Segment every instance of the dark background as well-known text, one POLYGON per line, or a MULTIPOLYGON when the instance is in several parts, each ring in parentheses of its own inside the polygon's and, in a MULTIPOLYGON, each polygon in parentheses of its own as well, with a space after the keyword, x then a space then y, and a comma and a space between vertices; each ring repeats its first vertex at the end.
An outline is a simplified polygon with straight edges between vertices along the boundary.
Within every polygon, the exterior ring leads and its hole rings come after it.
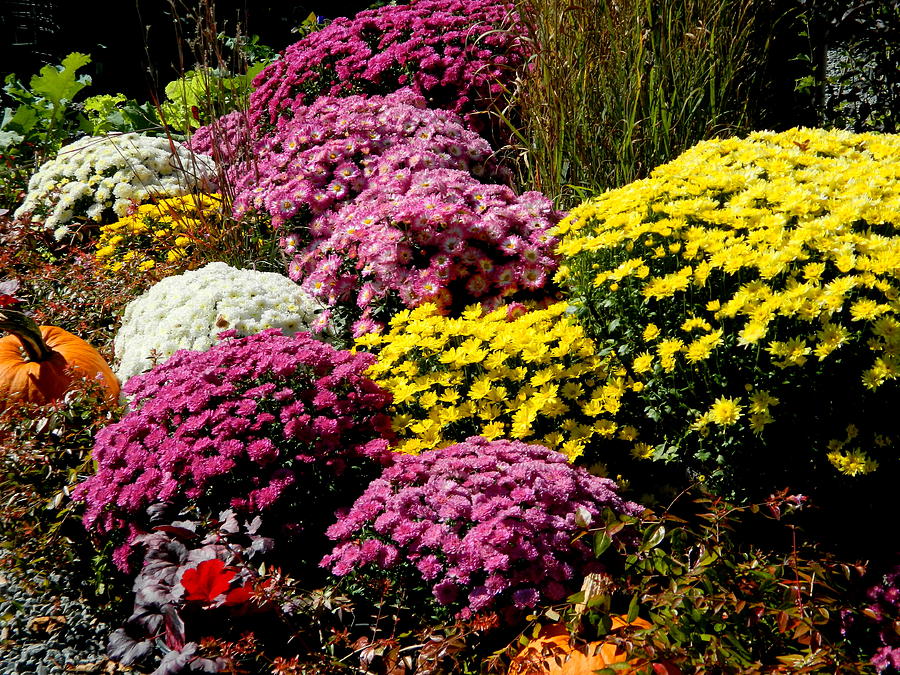
MULTIPOLYGON (((93 83, 83 94, 90 95, 120 92, 138 100, 147 100, 151 91, 159 92, 164 85, 192 66, 194 59, 186 45, 180 58, 171 4, 166 0, 0 0, 0 77, 14 71, 25 84, 46 63, 58 64, 69 52, 76 51, 91 54, 92 63, 78 72, 92 75, 93 83)), ((324 17, 351 16, 368 6, 370 0, 305 0, 301 2, 281 0, 213 0, 218 31, 234 36, 238 16, 247 34, 260 36, 260 43, 281 51, 300 37, 290 29, 298 27, 311 12, 324 17)), ((199 0, 175 0, 179 15, 185 16, 184 6, 199 7, 199 0)), ((182 25, 182 33, 188 38, 193 26, 182 25)))

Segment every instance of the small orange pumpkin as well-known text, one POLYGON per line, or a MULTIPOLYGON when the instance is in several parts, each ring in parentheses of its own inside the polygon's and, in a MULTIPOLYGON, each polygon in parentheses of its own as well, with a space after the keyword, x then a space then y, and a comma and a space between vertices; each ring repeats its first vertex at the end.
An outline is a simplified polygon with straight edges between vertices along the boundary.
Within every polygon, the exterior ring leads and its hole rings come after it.
MULTIPOLYGON (((542 628, 537 638, 529 643, 513 660, 508 671, 508 675, 590 675, 615 663, 631 662, 628 653, 618 645, 610 642, 592 642, 579 649, 573 649, 569 632, 565 624, 552 624, 542 628)), ((629 626, 645 629, 652 628, 651 623, 639 618, 629 623, 624 616, 613 616, 611 630, 616 631, 629 626)), ((681 675, 680 670, 673 665, 665 663, 652 663, 652 668, 657 675, 681 675)), ((633 672, 636 668, 645 667, 648 662, 633 660, 634 669, 627 668, 616 671, 624 674, 633 672)))
POLYGON ((61 398, 71 387, 73 379, 72 370, 89 378, 98 378, 106 390, 108 401, 115 401, 119 394, 120 386, 117 378, 101 355, 86 341, 58 327, 52 326, 38 326, 30 317, 16 310, 0 309, 0 329, 12 333, 0 339, 0 411, 11 401, 43 405, 61 398))

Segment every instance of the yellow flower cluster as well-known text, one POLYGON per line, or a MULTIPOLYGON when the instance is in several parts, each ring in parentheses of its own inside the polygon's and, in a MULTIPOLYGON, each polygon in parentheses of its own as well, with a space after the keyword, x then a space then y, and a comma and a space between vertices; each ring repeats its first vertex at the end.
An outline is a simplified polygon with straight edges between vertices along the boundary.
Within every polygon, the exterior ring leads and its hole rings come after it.
MULTIPOLYGON (((557 251, 566 258, 557 275, 581 302, 626 306, 634 340, 630 367, 645 379, 701 369, 713 378, 721 363, 743 357, 757 369, 746 378, 758 387, 769 387, 774 380, 806 377, 852 358, 854 386, 879 396, 897 396, 900 363, 900 136, 797 128, 783 133, 759 132, 746 137, 702 142, 669 164, 657 168, 649 178, 603 194, 575 208, 553 232, 562 239, 557 251)), ((709 387, 707 401, 696 401, 693 430, 700 433, 710 425, 744 425, 756 433, 772 419, 768 411, 751 413, 753 402, 735 397, 736 386, 709 387)), ((828 458, 846 474, 861 473, 859 457, 843 462, 828 458)))
POLYGON ((564 302, 511 319, 503 307, 486 315, 479 305, 468 308, 459 319, 442 316, 432 304, 401 312, 392 319, 387 334, 366 334, 357 340, 357 347, 373 351, 379 359, 370 369, 369 376, 393 394, 394 427, 401 439, 396 450, 412 453, 443 447, 477 434, 492 439, 507 438, 539 443, 565 453, 571 460, 580 456, 593 437, 622 440, 633 445, 637 438, 637 429, 614 421, 626 393, 635 385, 623 369, 612 366, 610 358, 599 356, 580 326, 571 319, 564 302))
POLYGON ((210 229, 209 224, 219 220, 222 210, 221 196, 214 194, 189 194, 139 206, 133 213, 101 228, 95 256, 107 270, 118 271, 129 266, 146 271, 162 263, 174 263, 189 256, 192 238, 210 229))
MULTIPOLYGON (((864 475, 875 471, 878 467, 878 463, 872 459, 861 449, 852 445, 859 443, 859 429, 851 423, 846 430, 846 436, 843 440, 833 439, 828 443, 828 449, 827 460, 842 473, 853 476, 858 475, 864 475)), ((893 444, 892 440, 881 435, 875 435, 874 444, 881 447, 889 446, 893 444)))

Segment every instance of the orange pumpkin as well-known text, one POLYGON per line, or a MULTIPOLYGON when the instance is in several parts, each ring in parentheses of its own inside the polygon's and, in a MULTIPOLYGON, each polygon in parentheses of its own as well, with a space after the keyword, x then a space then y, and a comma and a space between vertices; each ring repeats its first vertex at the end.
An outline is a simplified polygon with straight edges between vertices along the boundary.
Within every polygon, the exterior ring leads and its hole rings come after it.
MULTIPOLYGON (((590 675, 614 663, 631 662, 628 653, 618 645, 610 642, 596 642, 590 643, 579 649, 573 649, 569 632, 564 624, 552 624, 543 628, 536 639, 530 642, 513 660, 508 671, 508 675, 590 675)), ((652 627, 650 623, 639 618, 629 623, 623 616, 613 616, 612 621, 612 630, 617 631, 629 626, 645 629, 652 627)), ((679 669, 671 664, 661 663, 652 663, 652 668, 657 675, 681 675, 679 669)), ((646 667, 647 662, 643 660, 633 660, 634 669, 628 667, 616 673, 632 673, 636 668, 646 667)))
POLYGON ((0 339, 0 411, 12 401, 38 404, 42 405, 61 398, 72 386, 73 374, 99 379, 107 392, 107 398, 112 402, 118 398, 120 386, 117 378, 101 355, 89 344, 80 338, 60 328, 52 326, 38 326, 30 317, 16 310, 2 309, 0 313, 0 329, 12 333, 0 339))

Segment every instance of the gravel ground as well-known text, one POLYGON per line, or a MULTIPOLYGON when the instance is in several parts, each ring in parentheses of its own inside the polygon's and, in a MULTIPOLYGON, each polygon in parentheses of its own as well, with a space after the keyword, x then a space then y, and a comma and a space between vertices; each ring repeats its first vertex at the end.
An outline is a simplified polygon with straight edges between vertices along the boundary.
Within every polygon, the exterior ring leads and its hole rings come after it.
MULTIPOLYGON (((115 673, 105 656, 105 643, 111 629, 96 617, 77 597, 77 592, 71 590, 69 595, 56 591, 29 591, 12 572, 0 569, 0 675, 61 675, 65 673, 115 673)), ((42 579, 36 576, 28 586, 37 587, 59 584, 60 578, 42 579)))

